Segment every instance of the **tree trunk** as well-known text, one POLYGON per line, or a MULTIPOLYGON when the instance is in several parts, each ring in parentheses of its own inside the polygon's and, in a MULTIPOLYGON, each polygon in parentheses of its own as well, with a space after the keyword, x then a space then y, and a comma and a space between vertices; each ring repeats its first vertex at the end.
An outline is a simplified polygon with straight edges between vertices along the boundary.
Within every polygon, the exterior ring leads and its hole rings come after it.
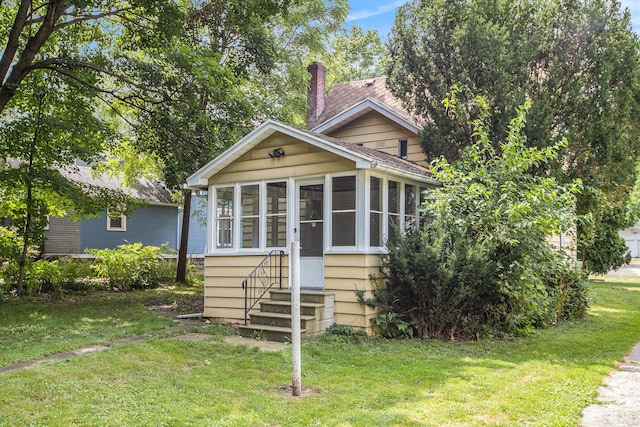
MULTIPOLYGON (((24 283, 29 244, 29 236, 31 231, 32 207, 33 202, 31 181, 28 179, 27 186, 27 195, 26 204, 27 206, 25 223, 23 231, 23 246, 21 256, 19 260, 19 274, 16 286, 17 295, 21 296, 24 292, 24 283)), ((32 158, 30 161, 30 166, 29 171, 31 171, 32 158)))
POLYGON ((180 245, 178 254, 178 258, 176 278, 176 282, 181 283, 186 283, 187 281, 186 273, 187 267, 187 256, 189 232, 191 202, 192 194, 191 190, 186 190, 182 193, 184 197, 182 225, 180 239, 180 245))

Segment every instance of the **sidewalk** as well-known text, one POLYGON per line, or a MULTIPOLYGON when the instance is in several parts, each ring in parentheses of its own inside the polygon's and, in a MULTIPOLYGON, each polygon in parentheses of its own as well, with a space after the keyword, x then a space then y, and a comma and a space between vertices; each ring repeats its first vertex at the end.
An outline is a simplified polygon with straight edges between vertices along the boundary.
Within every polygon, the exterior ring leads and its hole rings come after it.
POLYGON ((640 343, 637 343, 619 366, 604 380, 604 384, 599 389, 598 402, 586 407, 583 412, 582 427, 617 427, 640 426, 640 343))

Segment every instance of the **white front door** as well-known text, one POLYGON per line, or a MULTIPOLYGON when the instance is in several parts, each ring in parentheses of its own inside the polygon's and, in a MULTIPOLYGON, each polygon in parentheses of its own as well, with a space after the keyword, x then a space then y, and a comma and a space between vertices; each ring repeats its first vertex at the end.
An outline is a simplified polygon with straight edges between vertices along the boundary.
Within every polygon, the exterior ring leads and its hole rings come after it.
POLYGON ((323 256, 324 240, 324 196, 324 185, 322 181, 317 182, 306 182, 297 185, 297 203, 298 211, 296 228, 301 247, 300 254, 300 280, 301 288, 312 289, 324 289, 324 260, 323 256))

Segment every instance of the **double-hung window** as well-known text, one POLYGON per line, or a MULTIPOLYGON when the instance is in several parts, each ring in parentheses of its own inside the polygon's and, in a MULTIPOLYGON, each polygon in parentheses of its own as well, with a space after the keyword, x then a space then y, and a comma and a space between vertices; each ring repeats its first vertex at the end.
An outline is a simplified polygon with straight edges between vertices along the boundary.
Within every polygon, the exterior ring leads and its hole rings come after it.
POLYGON ((229 248, 233 247, 233 217, 234 213, 233 209, 234 195, 234 187, 224 187, 222 188, 218 188, 216 194, 216 248, 229 248))
POLYGON ((380 247, 384 245, 383 238, 383 212, 382 181, 380 178, 374 177, 370 177, 370 184, 369 192, 370 196, 370 225, 369 229, 370 245, 372 247, 380 247))
POLYGON ((285 247, 287 243, 287 187, 286 182, 271 182, 266 184, 266 247, 285 247))
POLYGON ((404 213, 404 230, 408 230, 413 229, 416 225, 416 186, 407 184, 405 184, 404 189, 404 195, 405 193, 404 202, 405 206, 404 213))
POLYGON ((400 191, 401 185, 399 182, 389 180, 388 183, 388 241, 394 245, 397 241, 397 234, 400 229, 400 206, 401 195, 400 191))
POLYGON ((245 184, 237 184, 233 186, 216 188, 215 237, 215 249, 234 249, 238 250, 247 249, 281 248, 287 246, 287 186, 286 181, 276 182, 245 184))
POLYGON ((260 196, 259 185, 255 184, 252 185, 244 185, 240 187, 241 207, 241 215, 240 219, 241 227, 241 248, 260 248, 260 196))
POLYGON ((341 176, 332 178, 332 246, 356 246, 356 176, 341 176))

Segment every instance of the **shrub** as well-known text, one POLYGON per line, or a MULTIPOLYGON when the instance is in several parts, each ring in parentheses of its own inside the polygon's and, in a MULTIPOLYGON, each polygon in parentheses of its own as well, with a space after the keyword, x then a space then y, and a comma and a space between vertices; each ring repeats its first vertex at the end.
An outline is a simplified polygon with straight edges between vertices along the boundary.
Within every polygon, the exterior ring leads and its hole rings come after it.
MULTIPOLYGON (((581 189, 580 181, 560 186, 552 177, 537 173, 545 163, 557 160, 559 150, 566 145, 566 141, 541 149, 525 146, 526 138, 522 133, 528 105, 524 105, 512 121, 504 141, 490 142, 488 125, 491 121, 486 101, 479 96, 468 106, 479 114, 473 123, 476 141, 466 149, 458 162, 452 165, 442 158, 432 162, 433 177, 442 185, 425 193, 425 229, 402 236, 392 245, 388 245, 388 255, 383 256, 381 269, 386 288, 377 290, 371 303, 378 306, 381 314, 373 320, 390 336, 398 334, 394 327, 412 326, 417 336, 449 339, 510 334, 525 334, 536 328, 550 325, 561 319, 583 315, 586 308, 586 284, 578 268, 552 247, 547 240, 549 236, 566 232, 577 223, 575 208, 576 195, 581 189)), ((459 103, 453 98, 446 102, 454 118, 459 103)))
POLYGON ((108 279, 111 287, 123 290, 150 288, 158 286, 165 271, 161 266, 163 256, 176 253, 166 245, 158 246, 144 246, 140 243, 127 244, 119 245, 116 249, 91 249, 86 251, 95 257, 95 261, 92 266, 98 277, 108 279))
POLYGON ((498 276, 498 266, 491 260, 489 251, 480 243, 476 242, 461 229, 444 227, 435 221, 428 224, 424 230, 410 233, 398 239, 396 246, 390 247, 388 255, 382 257, 381 271, 387 288, 378 288, 374 294, 374 304, 379 306, 382 314, 371 320, 383 336, 391 337, 414 334, 405 330, 410 324, 417 337, 446 338, 452 339, 456 336, 475 336, 484 326, 492 327, 498 320, 496 314, 503 299, 499 289, 498 276))

